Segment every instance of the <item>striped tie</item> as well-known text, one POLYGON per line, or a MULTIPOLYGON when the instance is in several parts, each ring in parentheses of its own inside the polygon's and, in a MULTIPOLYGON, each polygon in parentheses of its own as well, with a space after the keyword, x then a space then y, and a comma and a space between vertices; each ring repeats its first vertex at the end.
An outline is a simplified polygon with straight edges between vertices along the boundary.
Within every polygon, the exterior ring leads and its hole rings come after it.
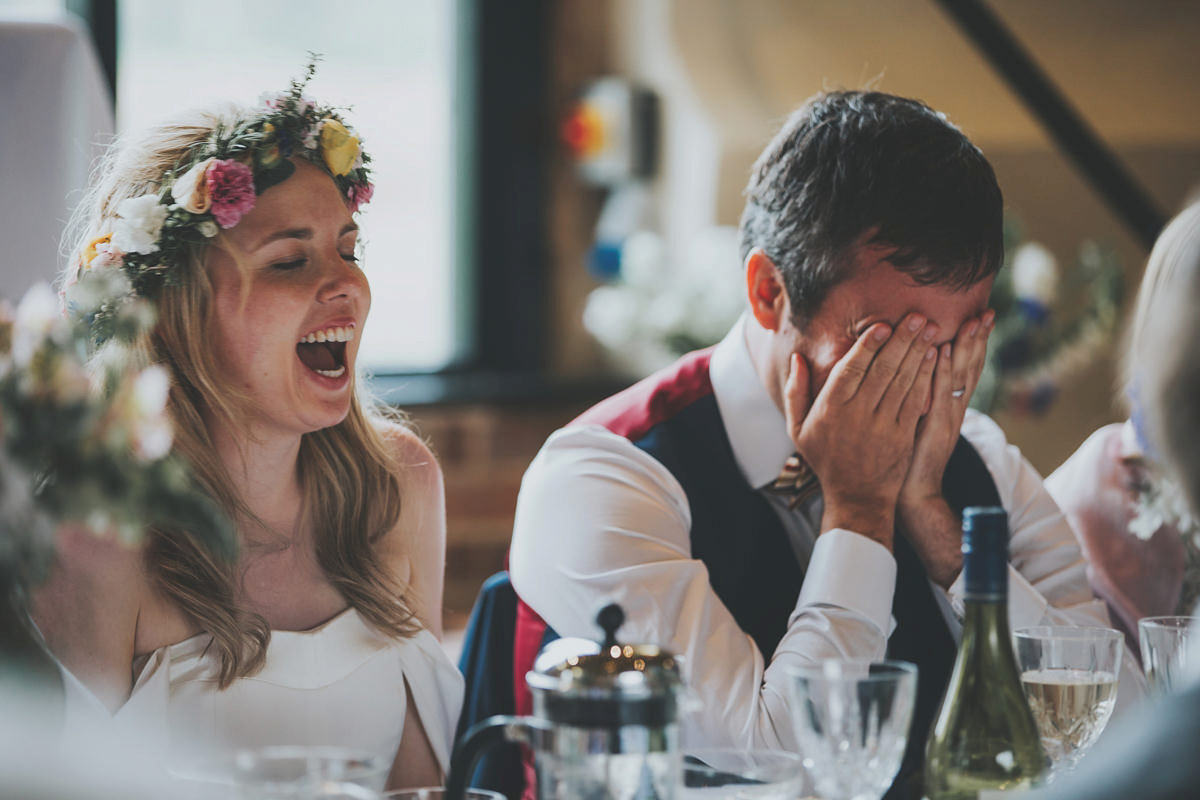
POLYGON ((795 509, 820 491, 820 486, 816 474, 797 452, 788 457, 779 476, 763 489, 768 492, 786 498, 790 509, 795 509))

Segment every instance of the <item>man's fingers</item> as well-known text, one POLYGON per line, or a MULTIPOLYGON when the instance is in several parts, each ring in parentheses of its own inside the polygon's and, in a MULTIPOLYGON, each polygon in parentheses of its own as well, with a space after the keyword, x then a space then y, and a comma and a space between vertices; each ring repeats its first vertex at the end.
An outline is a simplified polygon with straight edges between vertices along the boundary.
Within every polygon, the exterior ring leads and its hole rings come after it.
POLYGON ((790 436, 794 442, 798 439, 800 430, 811 406, 810 387, 810 378, 807 364, 799 354, 793 352, 790 357, 789 371, 784 390, 784 410, 790 436))
POLYGON ((892 333, 891 327, 884 323, 877 323, 868 328, 834 367, 826 384, 830 398, 839 403, 846 403, 855 396, 863 382, 877 353, 882 349, 892 333))
POLYGON ((938 349, 931 346, 925 349, 920 361, 919 367, 908 393, 905 397, 898 413, 898 421, 907 428, 912 426, 914 430, 917 423, 929 408, 930 400, 933 390, 934 376, 938 359, 938 349))
POLYGON ((966 322, 955 338, 952 363, 953 391, 963 390, 963 394, 956 398, 965 402, 969 400, 977 384, 986 359, 987 340, 994 323, 994 311, 988 310, 980 318, 966 322))
POLYGON ((878 409, 887 418, 900 419, 901 410, 910 394, 916 387, 917 381, 921 379, 920 372, 926 367, 924 379, 927 385, 933 368, 932 360, 937 354, 937 349, 931 344, 938 332, 937 324, 928 323, 924 327, 910 345, 889 385, 880 401, 878 409))
POLYGON ((966 394, 961 397, 955 397, 954 393, 963 386, 957 383, 953 368, 954 348, 950 343, 944 343, 939 351, 932 381, 930 406, 927 416, 935 419, 940 417, 948 411, 953 402, 965 402, 966 394))
MULTIPOLYGON (((912 313, 903 318, 890 338, 879 352, 862 382, 862 401, 872 408, 878 407, 893 381, 900 376, 912 349, 919 348, 918 358, 922 356, 933 335, 927 330, 927 321, 923 315, 912 313)), ((900 393, 891 409, 894 413, 911 385, 911 380, 919 366, 919 360, 907 362, 911 370, 906 376, 908 382, 898 387, 900 393)))

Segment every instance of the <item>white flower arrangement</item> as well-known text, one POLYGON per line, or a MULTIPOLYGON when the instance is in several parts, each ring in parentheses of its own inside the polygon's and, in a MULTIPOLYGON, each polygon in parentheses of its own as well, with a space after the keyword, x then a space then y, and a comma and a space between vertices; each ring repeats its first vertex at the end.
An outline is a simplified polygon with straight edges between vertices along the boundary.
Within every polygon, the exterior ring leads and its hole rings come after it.
POLYGON ((1021 241, 1020 225, 1010 217, 1005 224, 1006 261, 996 277, 989 305, 997 312, 995 329, 989 339, 987 361, 970 405, 987 413, 1001 408, 1034 417, 1045 412, 1055 400, 1060 389, 1110 347, 1119 322, 1122 275, 1113 250, 1088 240, 1080 246, 1077 260, 1071 269, 1062 270, 1051 250, 1036 241, 1021 241), (1058 306, 1059 297, 1085 298, 1084 306, 1071 314, 1058 306))
POLYGON ((684 252, 673 259, 658 234, 648 231, 635 232, 621 244, 620 279, 597 287, 589 294, 583 315, 584 326, 602 346, 618 370, 632 377, 641 377, 668 364, 686 352, 714 344, 721 339, 744 309, 737 230, 731 227, 713 227, 695 235, 684 252))
POLYGON ((1129 524, 1129 531, 1142 540, 1148 540, 1158 531, 1165 526, 1173 527, 1186 537, 1192 538, 1194 546, 1200 546, 1200 533, 1196 529, 1196 524, 1181 490, 1177 483, 1164 475, 1155 475, 1138 486, 1134 506, 1134 515, 1129 524))
POLYGON ((1012 256, 1012 282, 1014 295, 1024 301, 1037 304, 1047 311, 1052 307, 1056 299, 1058 283, 1058 268, 1056 259, 1050 250, 1038 242, 1025 242, 1019 246, 1012 256))
POLYGON ((1133 392, 1131 421, 1122 428, 1123 448, 1129 454, 1123 459, 1131 469, 1132 514, 1127 529, 1140 540, 1148 540, 1162 529, 1180 537, 1184 554, 1183 577, 1176 613, 1190 615, 1200 600, 1200 523, 1191 512, 1181 487, 1148 452, 1140 425, 1141 413, 1133 392))
POLYGON ((11 494, 15 487, 25 487, 28 503, 0 505, 0 573, 14 576, 22 586, 36 585, 53 556, 53 538, 45 535, 45 527, 78 522, 99 535, 114 536, 130 544, 139 542, 148 526, 190 530, 213 547, 215 553, 229 553, 233 540, 229 521, 194 483, 184 462, 171 452, 173 430, 167 407, 171 379, 163 366, 137 368, 110 360, 94 366, 86 361, 91 344, 89 325, 101 307, 120 297, 122 301, 108 312, 111 339, 138 337, 155 319, 148 302, 130 295, 129 278, 120 270, 91 270, 72 289, 75 316, 63 316, 56 295, 44 284, 32 287, 12 313, 0 306, 0 492, 11 494), (20 521, 38 520, 34 528, 20 521))

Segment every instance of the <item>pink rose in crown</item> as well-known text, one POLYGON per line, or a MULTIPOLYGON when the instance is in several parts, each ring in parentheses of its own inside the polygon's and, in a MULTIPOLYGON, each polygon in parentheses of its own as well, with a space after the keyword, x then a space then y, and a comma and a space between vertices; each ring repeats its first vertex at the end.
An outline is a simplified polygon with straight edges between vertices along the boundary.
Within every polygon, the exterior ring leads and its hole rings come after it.
POLYGON ((347 199, 351 213, 357 212, 360 207, 370 202, 374 193, 374 189, 373 184, 369 183, 363 184, 352 184, 347 191, 347 199))
POLYGON ((214 161, 205 172, 209 196, 211 200, 211 212, 221 227, 227 229, 232 227, 247 213, 254 207, 256 199, 252 170, 245 165, 232 159, 214 161))

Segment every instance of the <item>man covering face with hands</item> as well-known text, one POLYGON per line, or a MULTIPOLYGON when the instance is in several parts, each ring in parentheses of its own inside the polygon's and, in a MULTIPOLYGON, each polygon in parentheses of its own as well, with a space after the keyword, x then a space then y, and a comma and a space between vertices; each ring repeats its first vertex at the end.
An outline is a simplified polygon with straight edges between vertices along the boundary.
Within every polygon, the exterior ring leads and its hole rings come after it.
POLYGON ((982 369, 993 318, 987 296, 1003 258, 1001 193, 988 161, 946 118, 918 102, 875 92, 836 92, 819 95, 794 113, 755 163, 740 227, 747 311, 717 347, 684 356, 677 364, 604 401, 550 437, 526 474, 519 501, 509 567, 519 598, 516 675, 523 676, 539 645, 553 634, 594 637, 594 612, 602 600, 616 600, 626 609, 622 640, 658 643, 684 657, 686 676, 702 707, 684 723, 689 745, 795 748, 786 668, 831 657, 899 658, 919 664, 918 703, 908 754, 890 798, 917 796, 925 735, 945 687, 960 631, 961 509, 969 505, 1004 505, 1011 521, 1010 624, 1108 624, 1105 608, 1090 593, 1083 560, 1070 529, 1033 470, 991 420, 966 408, 982 369))

